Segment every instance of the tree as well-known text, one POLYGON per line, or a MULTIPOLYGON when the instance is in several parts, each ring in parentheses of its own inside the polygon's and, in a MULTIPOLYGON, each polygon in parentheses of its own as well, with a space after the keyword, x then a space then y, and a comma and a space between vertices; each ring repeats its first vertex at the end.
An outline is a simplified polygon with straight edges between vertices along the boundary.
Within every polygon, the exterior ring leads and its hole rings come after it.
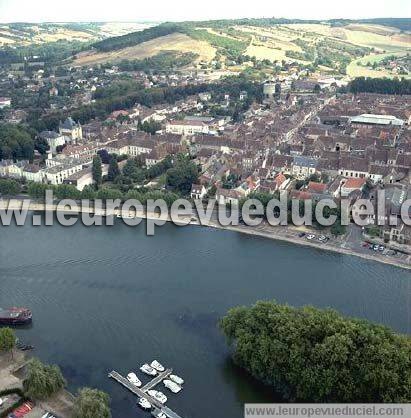
POLYGON ((171 168, 167 171, 166 182, 168 186, 186 195, 190 192, 192 184, 196 182, 198 178, 198 168, 189 158, 185 156, 179 155, 175 164, 173 168, 171 168))
POLYGON ((9 179, 0 179, 0 195, 14 195, 18 194, 21 190, 21 186, 20 185, 17 181, 9 179))
POLYGON ((110 159, 108 173, 108 180, 110 181, 114 181, 120 174, 120 172, 117 160, 114 156, 111 156, 110 159))
POLYGON ((0 159, 6 159, 21 160, 23 159, 32 160, 34 156, 34 143, 31 136, 31 132, 21 125, 0 124, 0 159))
POLYGON ((44 199, 45 197, 46 190, 53 190, 53 186, 52 185, 42 184, 43 183, 29 182, 27 191, 29 196, 35 199, 44 199))
POLYGON ((13 330, 11 328, 5 327, 7 328, 0 328, 0 351, 11 352, 15 346, 16 342, 16 337, 13 330))
POLYGON ((102 162, 100 157, 96 155, 93 159, 92 168, 92 176, 97 188, 102 184, 102 162))
POLYGON ((74 407, 74 411, 73 418, 93 418, 97 417, 102 418, 110 418, 111 414, 109 406, 110 399, 108 395, 105 393, 96 389, 84 388, 79 390, 77 399, 74 407))
POLYGON ((240 307, 231 309, 221 321, 220 326, 234 350, 233 358, 236 363, 247 370, 256 378, 266 383, 282 394, 285 399, 292 401, 315 402, 359 402, 390 403, 411 402, 411 340, 409 336, 395 334, 389 328, 358 319, 346 318, 335 311, 318 309, 313 307, 296 308, 271 302, 259 302, 251 307, 240 307))
POLYGON ((26 393, 30 398, 39 399, 47 399, 61 389, 65 387, 66 382, 58 366, 43 364, 39 359, 33 358, 27 363, 27 376, 23 383, 24 389, 26 393))
POLYGON ((106 151, 108 150, 103 149, 98 151, 97 152, 97 153, 100 157, 103 164, 109 164, 110 160, 110 154, 106 151))

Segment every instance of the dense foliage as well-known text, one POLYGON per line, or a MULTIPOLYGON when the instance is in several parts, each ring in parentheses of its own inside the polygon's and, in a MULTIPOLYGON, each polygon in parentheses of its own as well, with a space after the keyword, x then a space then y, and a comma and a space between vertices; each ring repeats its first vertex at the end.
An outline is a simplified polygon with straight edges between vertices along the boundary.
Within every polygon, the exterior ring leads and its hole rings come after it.
POLYGON ((14 332, 11 328, 5 327, 4 328, 0 328, 0 352, 3 351, 9 352, 10 351, 14 348, 16 341, 16 337, 14 332))
POLYGON ((411 94, 411 80, 403 78, 401 79, 377 78, 371 78, 359 77, 350 82, 348 89, 353 93, 360 93, 364 92, 369 93, 389 94, 402 95, 407 95, 411 94))
POLYGON ((187 156, 179 155, 176 160, 173 167, 167 171, 167 185, 174 190, 179 192, 184 195, 189 194, 191 189, 192 184, 197 182, 198 177, 199 173, 199 169, 187 156))
POLYGON ((84 388, 79 391, 74 408, 73 418, 110 418, 111 414, 109 406, 110 399, 108 395, 104 392, 94 389, 88 388, 84 388))
POLYGON ((221 321, 222 330, 234 347, 233 359, 236 363, 247 370, 255 377, 271 386, 283 395, 285 399, 312 402, 411 402, 411 341, 408 336, 398 335, 384 326, 376 325, 364 320, 345 318, 333 310, 323 310, 312 307, 296 308, 271 302, 259 302, 251 307, 238 307, 231 310, 221 321))
POLYGON ((128 82, 116 83, 114 87, 108 93, 100 90, 96 91, 97 96, 96 102, 90 105, 82 106, 71 112, 56 112, 48 115, 40 119, 33 120, 31 124, 38 131, 56 129, 60 121, 69 116, 83 124, 94 118, 106 118, 112 111, 127 109, 139 104, 150 107, 159 104, 167 103, 171 104, 202 92, 208 92, 217 97, 222 97, 226 94, 230 94, 231 97, 238 97, 240 91, 246 91, 248 95, 248 104, 254 100, 258 101, 262 101, 262 88, 261 83, 254 82, 244 75, 240 76, 228 77, 215 83, 210 83, 173 87, 159 87, 148 89, 139 89, 136 83, 128 82))
POLYGON ((31 398, 40 400, 48 398, 61 389, 67 384, 58 366, 43 364, 39 359, 31 358, 27 365, 27 376, 23 383, 26 394, 31 398))
POLYGON ((0 179, 0 195, 14 195, 18 194, 21 190, 21 186, 20 183, 14 180, 10 179, 0 179))
POLYGON ((148 57, 143 59, 131 61, 129 60, 124 60, 117 64, 117 65, 121 71, 134 71, 157 72, 166 72, 178 68, 184 67, 192 63, 198 56, 198 54, 192 52, 182 53, 171 51, 165 51, 151 57, 148 57))
POLYGON ((0 124, 0 159, 12 159, 16 160, 27 159, 29 160, 33 159, 34 153, 34 142, 30 134, 27 129, 21 126, 8 124, 0 124))
POLYGON ((131 46, 139 44, 161 36, 165 36, 179 31, 180 27, 178 24, 170 23, 164 23, 159 25, 145 29, 141 31, 135 32, 120 36, 108 38, 93 44, 93 47, 99 50, 105 52, 120 49, 131 46))

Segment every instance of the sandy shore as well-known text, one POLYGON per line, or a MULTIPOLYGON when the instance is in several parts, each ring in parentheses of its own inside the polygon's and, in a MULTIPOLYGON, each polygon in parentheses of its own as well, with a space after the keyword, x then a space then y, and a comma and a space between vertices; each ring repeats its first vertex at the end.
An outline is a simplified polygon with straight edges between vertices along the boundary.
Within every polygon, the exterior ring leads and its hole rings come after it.
MULTIPOLYGON (((194 220, 192 215, 184 218, 184 224, 210 227, 223 230, 227 230, 260 237, 288 242, 294 244, 357 257, 406 269, 411 269, 411 264, 409 260, 405 260, 379 254, 369 253, 362 253, 348 248, 344 248, 331 242, 324 244, 317 241, 310 241, 294 236, 287 235, 276 229, 281 227, 269 227, 272 229, 263 231, 254 227, 242 226, 223 226, 214 221, 204 222, 201 225, 198 220, 194 220)), ((83 208, 75 208, 71 210, 65 209, 64 212, 68 214, 73 214, 88 213, 103 216, 120 216, 120 211, 116 210, 107 212, 103 209, 97 209, 95 212, 92 207, 87 209, 83 208)), ((145 211, 140 211, 132 214, 129 218, 138 218, 158 221, 161 220, 165 222, 172 222, 171 216, 167 215, 160 218, 158 214, 154 213, 148 213, 145 211)), ((33 211, 51 211, 62 210, 55 204, 48 204, 30 201, 28 210, 33 211)), ((13 199, 11 200, 0 200, 0 210, 8 207, 10 209, 21 209, 22 200, 13 199)))

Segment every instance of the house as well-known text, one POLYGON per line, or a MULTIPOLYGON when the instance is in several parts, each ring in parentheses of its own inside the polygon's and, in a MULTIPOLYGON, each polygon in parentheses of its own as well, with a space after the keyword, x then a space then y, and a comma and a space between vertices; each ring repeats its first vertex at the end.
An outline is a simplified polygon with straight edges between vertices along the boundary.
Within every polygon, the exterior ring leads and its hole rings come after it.
POLYGON ((348 178, 350 179, 345 179, 341 181, 340 190, 340 195, 341 197, 345 197, 349 196, 352 192, 357 191, 363 191, 364 188, 366 184, 366 179, 364 178, 348 178))
POLYGON ((80 124, 76 122, 70 117, 68 117, 65 121, 60 123, 59 128, 59 132, 61 135, 69 137, 72 141, 75 141, 79 139, 82 139, 82 128, 80 124))
POLYGON ((39 135, 39 137, 47 142, 49 146, 52 153, 56 153, 56 151, 57 147, 62 146, 66 143, 65 138, 64 136, 56 132, 52 131, 42 131, 39 135))
POLYGON ((44 178, 44 173, 38 165, 30 164, 28 164, 23 168, 22 173, 22 177, 23 177, 28 181, 38 182, 42 182, 44 178))
POLYGON ((381 233, 380 237, 385 240, 388 240, 392 242, 395 242, 402 245, 411 245, 411 227, 401 222, 395 227, 386 226, 381 229, 381 233))
POLYGON ((191 188, 191 192, 190 195, 192 199, 201 199, 206 195, 207 191, 203 184, 193 184, 191 188))
POLYGON ((23 169, 28 163, 28 161, 21 161, 15 162, 12 160, 0 160, 0 176, 5 177, 17 178, 21 178, 23 175, 23 169))
POLYGON ((216 194, 216 198, 218 205, 223 205, 221 206, 227 205, 238 206, 240 201, 240 199, 244 196, 237 190, 232 189, 228 189, 218 188, 216 194))
POLYGON ((184 135, 205 134, 209 134, 209 125, 201 121, 196 121, 176 120, 172 120, 166 124, 166 133, 170 133, 184 135))
POLYGON ((61 184, 65 181, 64 180, 83 169, 83 164, 81 160, 69 158, 65 160, 60 164, 50 167, 45 170, 45 177, 47 182, 54 185, 61 184))
POLYGON ((315 173, 318 164, 318 160, 310 157, 302 156, 294 156, 292 164, 292 172, 291 170, 292 175, 300 179, 306 178, 315 173))

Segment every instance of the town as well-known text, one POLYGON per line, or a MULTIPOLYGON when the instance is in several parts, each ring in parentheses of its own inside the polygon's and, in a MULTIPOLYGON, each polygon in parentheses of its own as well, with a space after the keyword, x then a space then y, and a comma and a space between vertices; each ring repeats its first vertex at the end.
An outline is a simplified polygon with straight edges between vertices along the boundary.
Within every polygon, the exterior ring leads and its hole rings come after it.
POLYGON ((411 267, 411 95, 409 19, 331 20, 318 21, 278 18, 249 18, 193 22, 0 24, 0 225, 4 233, 0 242, 0 302, 16 307, 0 309, 0 416, 39 418, 111 418, 110 397, 115 416, 129 416, 131 408, 158 418, 238 416, 249 399, 273 400, 256 383, 255 378, 288 401, 333 402, 401 402, 409 399, 409 349, 404 337, 354 317, 363 316, 410 332, 403 296, 408 290, 402 282, 411 267), (162 200, 170 207, 182 199, 190 204, 182 231, 164 219, 165 228, 155 238, 147 237, 159 215, 148 203, 162 200), (104 219, 111 228, 85 228, 69 223, 74 228, 43 228, 43 217, 78 219, 85 214, 104 219), (323 200, 336 204, 321 211, 338 222, 325 226, 310 213, 308 224, 290 222, 294 208, 301 216, 308 201, 317 209, 323 200), (248 223, 240 209, 253 199, 265 209, 256 224, 248 223), (402 358, 389 363, 390 377, 358 378, 358 370, 364 367, 366 376, 378 376, 381 358, 395 358, 391 351, 402 358), (12 211, 18 212, 28 202, 30 226, 4 221, 12 211), (280 212, 269 203, 286 195, 285 222, 270 223, 269 209, 277 220, 280 212), (142 210, 111 208, 109 202, 140 201, 142 210), (333 371, 330 386, 323 390, 318 370, 333 371), (240 213, 235 222, 220 223, 219 213, 240 213), (359 224, 355 222, 365 200, 373 205, 359 224), (310 363, 312 378, 300 378, 299 365, 310 363), (146 234, 126 226, 145 218, 146 234), (271 301, 227 311, 231 306, 265 299, 271 301), (234 361, 229 360, 219 333, 227 337, 234 361), (289 333, 307 329, 309 317, 312 334, 297 337, 289 333), (343 317, 336 311, 320 311, 316 306, 337 308, 353 318, 343 317), (25 351, 37 350, 42 360, 26 357, 25 351), (343 224, 343 203, 348 202, 348 222, 343 224), (87 209, 67 207, 72 203, 88 202, 87 209), (162 384, 175 395, 184 388, 179 396, 156 391, 162 384), (77 393, 69 394, 63 372, 77 393), (232 398, 221 410, 218 416, 215 405, 232 398), (342 385, 340 370, 352 379, 342 385), (330 365, 317 361, 330 353, 330 365), (201 219, 198 208, 209 214, 207 221, 201 219), (42 359, 62 364, 62 368, 44 363, 42 359), (237 373, 240 366, 251 375, 237 373), (296 305, 279 305, 273 299, 296 305), (46 200, 51 190, 54 200, 46 200))

